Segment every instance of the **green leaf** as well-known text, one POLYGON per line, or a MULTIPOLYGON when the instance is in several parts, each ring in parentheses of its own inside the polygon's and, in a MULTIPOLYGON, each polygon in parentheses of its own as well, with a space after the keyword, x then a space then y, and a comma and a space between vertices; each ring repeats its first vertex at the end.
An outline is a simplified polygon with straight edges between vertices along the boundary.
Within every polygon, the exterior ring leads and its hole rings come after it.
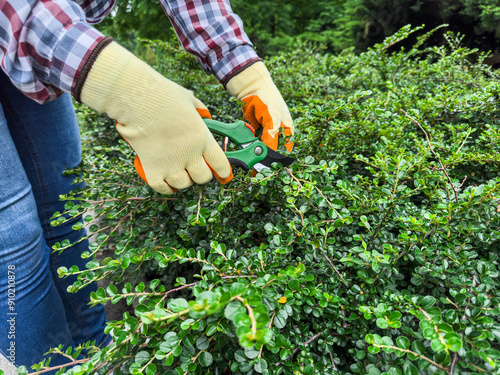
POLYGON ((307 375, 311 375, 313 374, 315 369, 313 365, 312 364, 308 364, 305 368, 304 370, 304 374, 307 375))
POLYGON ((268 365, 265 359, 264 358, 260 358, 256 360, 254 366, 255 371, 259 373, 264 373, 266 369, 267 371, 268 365))
POLYGON ((139 351, 135 356, 135 361, 141 365, 149 361, 151 357, 150 358, 150 353, 145 351, 139 351))
POLYGON ((380 348, 376 346, 370 346, 369 345, 368 350, 371 354, 375 354, 380 352, 380 348))
POLYGON ((299 281, 296 279, 291 279, 288 283, 288 288, 293 291, 300 290, 301 286, 299 281))
POLYGON ((406 375, 419 375, 419 372, 416 366, 415 366, 411 363, 407 361, 403 364, 403 374, 406 375))
POLYGON ((245 351, 245 355, 248 359, 252 359, 257 357, 259 355, 259 351, 255 349, 253 347, 251 348, 246 348, 245 351))
POLYGON ((232 320, 236 327, 244 326, 248 326, 247 327, 251 325, 251 320, 249 316, 248 316, 246 312, 241 312, 242 309, 239 309, 236 313, 231 316, 232 320))
POLYGON ((208 336, 201 336, 197 338, 196 343, 196 347, 200 350, 206 350, 209 346, 209 341, 207 337, 208 336))
POLYGON ((168 355, 165 359, 164 363, 166 364, 164 365, 168 367, 172 365, 174 360, 174 356, 172 355, 168 355))
POLYGON ((186 319, 181 323, 180 328, 184 330, 188 330, 195 321, 194 319, 186 319))
POLYGON ((386 319, 384 318, 378 318, 376 321, 377 326, 382 329, 385 329, 389 327, 389 325, 386 319))
POLYGON ((279 329, 285 328, 288 317, 288 313, 284 310, 278 310, 278 311, 275 316, 274 321, 274 325, 279 329))
POLYGON ((224 312, 224 314, 226 318, 231 320, 234 318, 235 314, 237 314, 239 310, 242 305, 240 302, 236 301, 233 301, 226 305, 224 312))
POLYGON ((200 354, 199 359, 200 364, 204 367, 206 367, 210 366, 213 362, 213 357, 211 353, 205 351, 200 354))
POLYGON ((402 314, 398 311, 394 311, 392 312, 391 312, 389 316, 389 320, 397 320, 401 318, 402 316, 402 314))
POLYGON ((410 346, 410 341, 407 337, 401 336, 397 338, 396 342, 399 347, 404 349, 408 349, 410 346))
POLYGON ((167 332, 164 336, 164 340, 165 340, 160 346, 160 350, 167 352, 169 351, 178 344, 180 340, 176 332, 167 332))
POLYGON ((142 365, 136 362, 135 362, 130 365, 129 370, 130 373, 136 375, 141 373, 142 365))
POLYGON ((424 309, 428 309, 432 307, 436 302, 436 299, 432 296, 428 295, 424 297, 421 302, 421 307, 424 309))
POLYGON ((181 298, 177 298, 177 299, 170 300, 168 303, 168 308, 174 312, 175 313, 184 311, 188 309, 189 309, 189 305, 187 301, 185 299, 181 298))
POLYGON ((342 208, 343 204, 343 202, 339 199, 333 199, 331 202, 333 207, 338 210, 342 208))
POLYGON ((363 360, 366 356, 366 351, 361 350, 356 352, 356 358, 359 360, 363 360))
POLYGON ((154 363, 150 363, 146 368, 146 375, 156 375, 156 373, 157 369, 155 364, 154 363))
POLYGON ((420 355, 421 355, 425 354, 426 350, 424 344, 420 341, 416 340, 412 342, 411 346, 413 351, 420 355))
POLYGON ((217 333, 217 325, 213 324, 208 326, 206 332, 205 332, 207 336, 212 336, 216 331, 217 333))
POLYGON ((237 350, 234 355, 234 359, 238 362, 246 362, 247 360, 247 359, 243 351, 241 350, 237 350))
POLYGON ((447 335, 443 338, 446 340, 446 344, 448 348, 452 351, 457 352, 462 348, 463 344, 462 339, 459 337, 451 337, 447 338, 448 335, 447 335))
POLYGON ((230 289, 231 296, 234 297, 244 292, 246 288, 245 285, 242 284, 238 282, 236 282, 231 284, 230 289))
POLYGON ((438 338, 431 340, 431 345, 432 349, 436 352, 438 352, 442 351, 446 349, 446 346, 441 342, 442 341, 438 338))
POLYGON ((172 350, 172 352, 171 352, 174 357, 178 357, 182 352, 182 346, 180 345, 175 346, 172 350))

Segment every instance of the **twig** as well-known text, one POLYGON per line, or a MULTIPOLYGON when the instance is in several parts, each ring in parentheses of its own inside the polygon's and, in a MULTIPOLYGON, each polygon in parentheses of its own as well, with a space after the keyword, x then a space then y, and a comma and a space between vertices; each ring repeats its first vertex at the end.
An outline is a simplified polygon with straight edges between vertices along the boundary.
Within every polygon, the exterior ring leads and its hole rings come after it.
MULTIPOLYGON (((456 364, 458 361, 458 354, 456 351, 454 354, 450 365, 448 375, 453 375, 454 368, 456 364)), ((465 319, 466 319, 466 310, 469 308, 470 302, 471 297, 469 296, 467 303, 464 310, 464 314, 460 320, 461 321, 465 319)), ((475 275, 473 275, 473 284, 469 289, 469 293, 472 294, 472 287, 476 287, 475 275)), ((447 298, 454 306, 458 308, 458 306, 450 300, 447 298)), ((463 333, 462 335, 461 333, 462 339, 464 339, 463 333)), ((465 178, 464 181, 465 183, 465 178)))
POLYGON ((332 210, 338 215, 341 220, 343 220, 343 218, 340 214, 333 206, 330 201, 326 198, 321 190, 316 186, 314 186, 315 188, 321 195, 326 201, 332 210))
POLYGON ((471 363, 468 364, 470 365, 476 369, 481 372, 485 372, 487 371, 471 363))
MULTIPOLYGON (((307 340, 304 344, 304 345, 308 345, 312 342, 314 341, 321 336, 321 334, 327 331, 329 329, 325 329, 324 331, 318 333, 307 340)), ((282 361, 285 362, 291 358, 296 354, 299 349, 299 347, 296 347, 293 351, 293 353, 286 358, 286 359, 282 361)), ((331 335, 341 337, 346 337, 346 336, 338 334, 332 333, 330 333, 331 335)), ((275 363, 275 366, 279 366, 281 363, 281 361, 275 363)))
POLYGON ((331 360, 332 368, 332 369, 336 370, 336 366, 335 365, 333 356, 331 352, 330 351, 328 352, 331 360))
POLYGON ((458 189, 462 188, 462 187, 464 184, 467 178, 467 176, 465 176, 461 184, 458 189))
POLYGON ((394 206, 392 203, 391 206, 389 209, 386 210, 384 216, 376 229, 372 234, 370 238, 370 244, 374 239, 376 235, 377 235, 380 230, 382 225, 390 212, 393 210, 394 206))
POLYGON ((432 153, 436 158, 439 163, 444 174, 447 178, 454 192, 455 198, 457 203, 459 203, 459 200, 457 191, 454 186, 451 179, 446 171, 444 166, 441 161, 439 157, 435 152, 430 142, 429 136, 428 134, 419 122, 411 117, 407 112, 402 109, 400 109, 409 119, 417 125, 418 125, 420 129, 424 132, 429 148, 432 153))
POLYGON ((471 300, 471 296, 473 293, 473 292, 472 288, 477 286, 476 280, 475 279, 475 275, 473 275, 472 278, 473 283, 472 286, 469 287, 469 297, 468 297, 466 305, 464 309, 464 315, 461 317, 460 322, 468 318, 466 312, 468 308, 469 310, 471 300))
POLYGON ((233 299, 237 300, 242 303, 243 306, 247 308, 249 319, 250 317, 251 323, 251 331, 254 338, 257 330, 257 322, 255 316, 254 316, 252 307, 240 296, 239 295, 233 298, 233 299))
MULTIPOLYGON (((324 331, 321 331, 310 338, 304 343, 304 346, 310 345, 309 344, 317 339, 322 335, 324 331)), ((299 347, 296 347, 293 351, 293 353, 289 358, 294 355, 296 354, 299 349, 299 347)), ((287 359, 288 361, 288 358, 287 359)))
POLYGON ((429 358, 421 354, 419 354, 408 349, 403 349, 403 348, 385 345, 381 345, 373 344, 373 346, 380 348, 389 348, 395 350, 401 351, 407 353, 409 353, 415 356, 427 361, 433 365, 444 371, 448 370, 448 368, 442 366, 435 362, 429 358))
POLYGON ((35 375, 44 373, 55 370, 72 365, 74 365, 80 363, 88 362, 91 359, 89 358, 84 358, 86 359, 75 360, 72 362, 71 362, 61 365, 45 368, 46 369, 35 372, 30 373, 27 375, 35 375))
POLYGON ((447 297, 446 296, 446 300, 450 303, 456 308, 459 309, 459 306, 457 305, 447 297))
POLYGON ((163 201, 176 200, 179 198, 162 198, 142 197, 130 197, 126 198, 114 198, 99 200, 95 200, 79 199, 80 201, 87 202, 93 204, 98 204, 108 202, 116 202, 137 201, 141 201, 145 200, 150 201, 163 201))
POLYGON ((201 206, 202 195, 203 187, 200 187, 199 193, 199 197, 197 206, 198 206, 196 219, 197 221, 198 222, 200 214, 201 206))
POLYGON ((338 275, 343 282, 346 284, 344 285, 348 285, 348 284, 345 279, 344 279, 340 273, 336 268, 333 263, 329 258, 325 252, 320 246, 319 248, 325 258, 329 263, 330 265, 338 275))
POLYGON ((458 354, 456 351, 455 353, 452 360, 450 365, 448 374, 451 375, 453 375, 453 372, 455 364, 458 362, 458 354))
MULTIPOLYGON (((273 323, 274 317, 275 319, 276 312, 274 311, 267 328, 270 329, 273 323)), ((258 358, 261 358, 263 349, 264 347, 264 345, 262 345, 259 352, 258 358)))

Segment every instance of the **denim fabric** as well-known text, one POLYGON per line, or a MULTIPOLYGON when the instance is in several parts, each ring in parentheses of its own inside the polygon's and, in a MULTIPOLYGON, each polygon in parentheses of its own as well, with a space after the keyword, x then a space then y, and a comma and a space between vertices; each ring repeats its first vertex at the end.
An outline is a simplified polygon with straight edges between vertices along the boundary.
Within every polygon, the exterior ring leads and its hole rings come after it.
MULTIPOLYGON (((64 210, 64 202, 59 201, 59 196, 83 185, 74 185, 74 175, 64 176, 62 171, 79 165, 81 158, 80 135, 71 99, 67 94, 42 106, 25 96, 15 88, 4 74, 0 71, 0 352, 11 361, 15 358, 15 366, 25 365, 29 367, 45 358, 43 354, 57 345, 74 346, 89 340, 96 340, 97 344, 107 345, 112 337, 104 334, 105 320, 104 307, 100 305, 90 308, 88 304, 90 292, 96 289, 95 285, 89 286, 77 293, 69 293, 65 290, 77 277, 62 279, 57 276, 57 269, 62 266, 68 267, 75 265, 84 270, 87 261, 79 255, 89 247, 87 241, 83 241, 59 254, 51 252, 53 244, 64 240, 77 241, 85 233, 72 230, 75 220, 69 221, 64 225, 53 227, 49 224, 52 213, 64 210), (15 283, 14 305, 9 306, 9 281, 15 283)), ((66 363, 68 359, 54 354, 51 359, 51 366, 66 363)))

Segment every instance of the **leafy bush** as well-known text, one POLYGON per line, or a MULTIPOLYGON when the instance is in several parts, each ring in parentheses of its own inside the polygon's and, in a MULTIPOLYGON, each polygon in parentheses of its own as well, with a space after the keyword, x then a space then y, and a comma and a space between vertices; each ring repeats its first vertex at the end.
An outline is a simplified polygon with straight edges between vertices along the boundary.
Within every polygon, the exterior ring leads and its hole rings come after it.
MULTIPOLYGON (((87 146, 83 173, 88 186, 81 197, 66 197, 68 213, 82 216, 89 235, 98 235, 89 252, 87 270, 59 269, 61 276, 79 274, 75 289, 102 279, 112 279, 112 284, 92 295, 92 304, 126 301, 134 309, 108 325, 116 341, 108 348, 95 348, 89 342, 90 358, 67 372, 77 374, 105 373, 186 374, 500 374, 499 266, 500 156, 500 119, 498 75, 480 63, 468 62, 473 51, 460 47, 460 37, 447 33, 448 47, 423 47, 427 34, 410 50, 388 54, 387 49, 411 33, 409 26, 359 56, 349 51, 333 56, 306 46, 266 61, 292 111, 298 128, 293 154, 298 160, 289 168, 276 167, 254 176, 239 172, 228 186, 214 182, 177 192, 174 196, 160 196, 142 183, 133 169, 133 151, 113 133, 112 125, 83 107, 79 108, 87 146), (168 284, 174 264, 193 264, 193 281, 177 273, 174 286, 168 284), (103 249, 112 249, 112 256, 98 258, 103 249)), ((213 79, 194 69, 196 61, 171 45, 155 41, 149 45, 158 57, 157 69, 196 92, 219 121, 240 117, 238 106, 213 79)), ((54 249, 61 252, 70 244, 62 243, 54 249)), ((56 213, 53 225, 66 219, 56 213)))

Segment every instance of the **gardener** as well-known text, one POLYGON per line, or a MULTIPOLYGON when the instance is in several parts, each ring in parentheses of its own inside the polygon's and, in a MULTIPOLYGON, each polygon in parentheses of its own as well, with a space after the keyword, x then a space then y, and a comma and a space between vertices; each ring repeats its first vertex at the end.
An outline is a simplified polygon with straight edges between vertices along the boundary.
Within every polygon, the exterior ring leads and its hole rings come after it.
MULTIPOLYGON (((201 118, 210 116, 205 106, 189 91, 163 77, 112 40, 89 25, 100 21, 113 7, 116 0, 48 0, 42 1, 0 0, 0 9, 0 207, 0 288, 1 292, 0 351, 18 366, 40 362, 47 350, 60 344, 74 347, 89 340, 96 340, 97 345, 108 345, 112 337, 104 334, 105 318, 102 305, 92 308, 87 305, 92 285, 73 295, 65 290, 75 279, 58 279, 58 267, 75 265, 84 270, 85 262, 79 255, 89 246, 84 240, 58 255, 50 251, 53 245, 66 239, 75 243, 82 234, 73 230, 74 220, 54 228, 49 225, 53 212, 65 210, 58 197, 83 184, 73 185, 74 177, 63 175, 63 171, 80 164, 81 148, 77 123, 69 94, 99 112, 106 113, 118 122, 117 129, 138 155, 137 169, 151 187, 161 193, 170 194, 196 183, 206 183, 214 176, 224 184, 232 178, 232 171, 227 159, 201 118)), ((200 1, 172 1, 162 0, 162 4, 186 50, 196 55, 207 73, 214 74, 230 93, 244 102, 244 117, 255 127, 263 127, 262 140, 273 149, 277 148, 279 128, 284 127, 286 136, 293 132, 292 120, 286 105, 244 31, 239 17, 232 12, 228 0, 200 1)), ((62 364, 68 360, 57 354, 50 365, 62 364)))

